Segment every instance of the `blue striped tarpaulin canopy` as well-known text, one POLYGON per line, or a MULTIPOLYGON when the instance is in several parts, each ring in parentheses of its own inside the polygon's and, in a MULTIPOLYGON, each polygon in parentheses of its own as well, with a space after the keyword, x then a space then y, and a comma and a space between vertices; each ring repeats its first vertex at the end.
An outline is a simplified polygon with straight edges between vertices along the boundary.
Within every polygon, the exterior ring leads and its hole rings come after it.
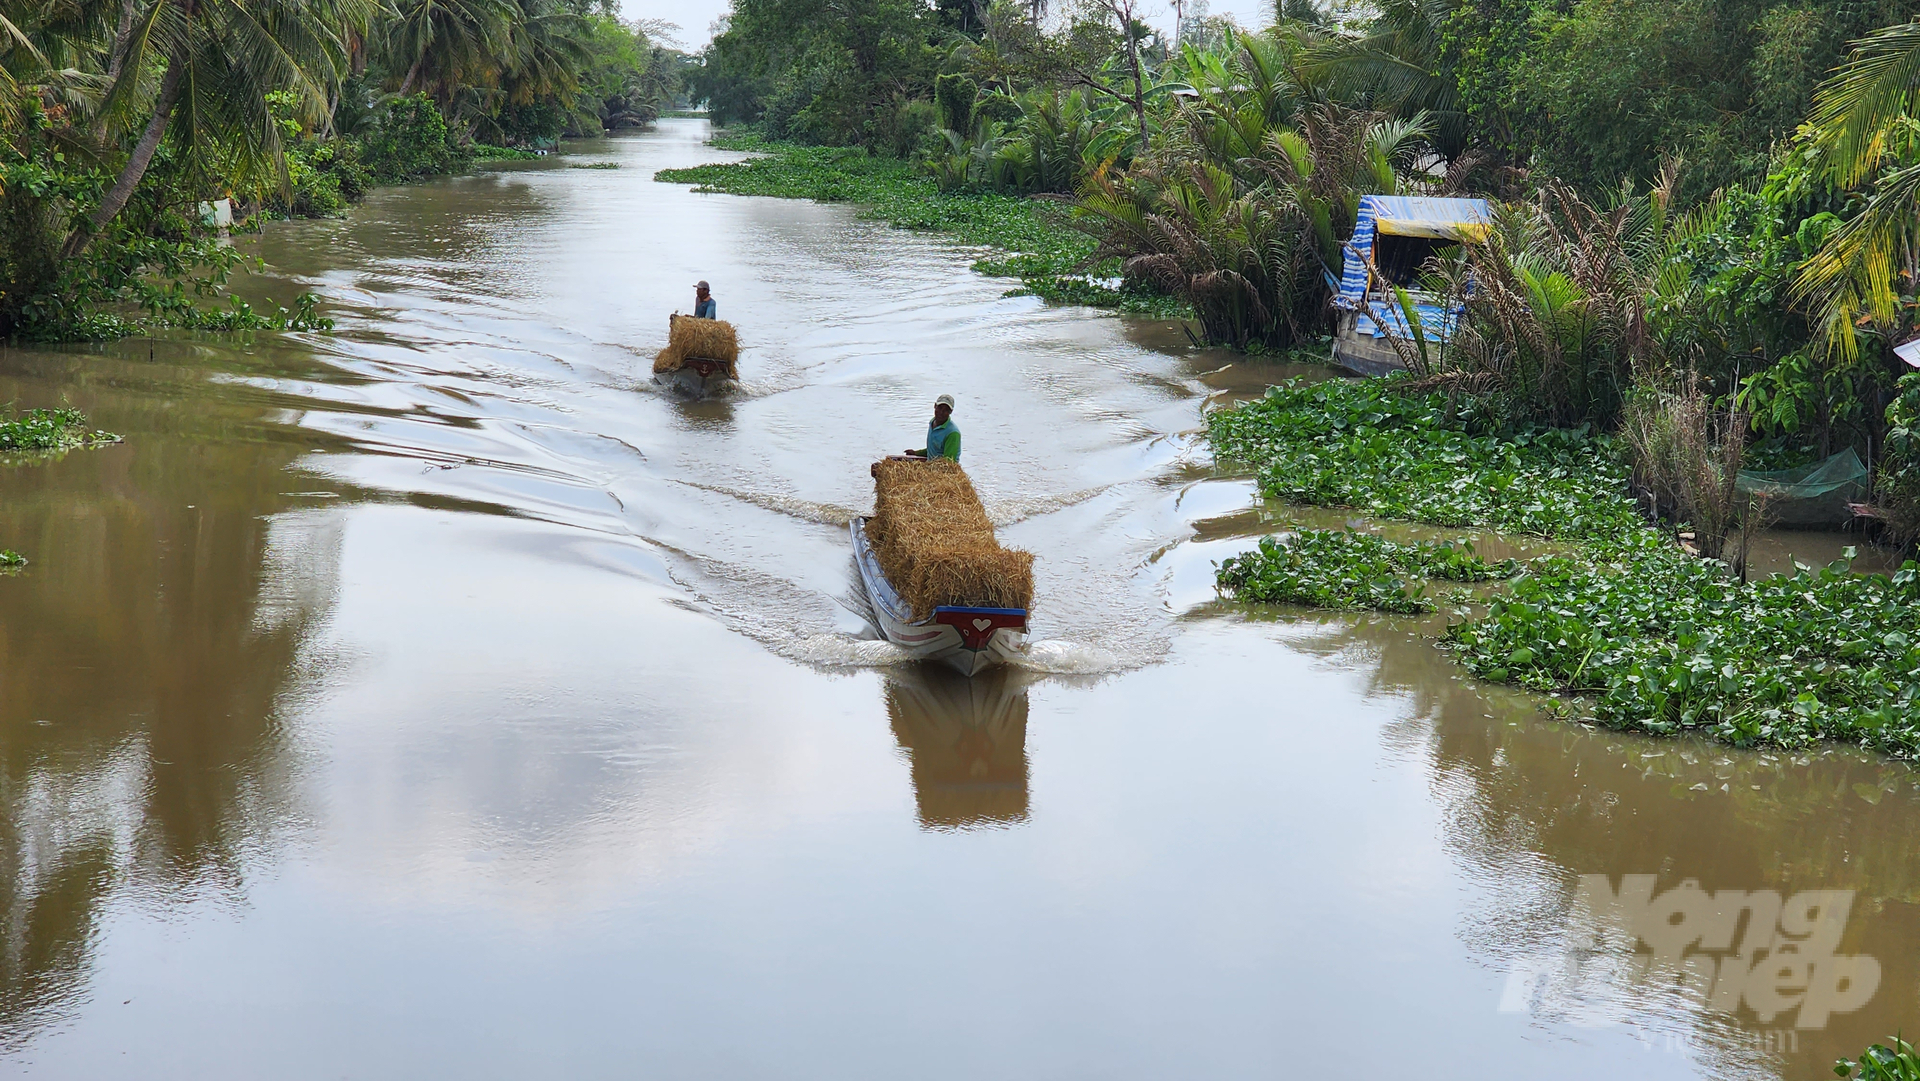
POLYGON ((1476 243, 1485 240, 1491 221, 1491 209, 1486 200, 1377 195, 1366 195, 1361 198, 1355 229, 1346 247, 1335 305, 1352 310, 1362 309, 1369 284, 1368 268, 1376 235, 1416 236, 1476 243))
MULTIPOLYGON (((1396 301, 1376 299, 1368 303, 1363 313, 1357 316, 1354 329, 1357 333, 1375 338, 1384 338, 1391 332, 1394 337, 1404 340, 1411 340, 1413 336, 1396 301)), ((1416 302, 1412 306, 1423 337, 1429 342, 1440 343, 1450 340, 1462 311, 1459 307, 1447 308, 1433 304, 1416 302)))

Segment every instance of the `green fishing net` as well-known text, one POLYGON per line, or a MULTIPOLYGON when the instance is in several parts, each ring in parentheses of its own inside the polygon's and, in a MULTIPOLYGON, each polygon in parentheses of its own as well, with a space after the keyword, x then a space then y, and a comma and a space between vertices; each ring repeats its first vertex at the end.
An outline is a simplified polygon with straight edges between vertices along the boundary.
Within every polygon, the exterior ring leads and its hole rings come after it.
POLYGON ((1735 485, 1741 494, 1766 499, 1768 517, 1782 525, 1809 527, 1842 525, 1852 516, 1848 505, 1866 499, 1868 471, 1855 451, 1848 449, 1814 464, 1790 469, 1767 471, 1740 471, 1735 485))

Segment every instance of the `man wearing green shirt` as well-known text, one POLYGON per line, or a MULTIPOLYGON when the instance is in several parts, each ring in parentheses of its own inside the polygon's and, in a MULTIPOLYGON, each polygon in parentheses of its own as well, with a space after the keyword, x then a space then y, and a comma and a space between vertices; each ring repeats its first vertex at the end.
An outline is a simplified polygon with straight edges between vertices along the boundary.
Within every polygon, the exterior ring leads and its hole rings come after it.
POLYGON ((904 452, 910 456, 930 459, 943 457, 958 463, 961 449, 961 433, 950 419, 954 404, 953 396, 943 393, 936 400, 933 418, 929 426, 926 448, 919 450, 909 449, 904 452))

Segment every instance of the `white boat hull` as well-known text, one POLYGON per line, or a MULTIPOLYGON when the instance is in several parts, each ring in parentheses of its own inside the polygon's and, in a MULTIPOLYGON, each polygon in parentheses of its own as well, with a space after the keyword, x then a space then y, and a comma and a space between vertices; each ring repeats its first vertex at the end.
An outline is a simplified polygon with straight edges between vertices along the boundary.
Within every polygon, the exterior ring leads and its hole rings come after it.
POLYGON ((915 620, 910 608, 888 582, 865 536, 865 518, 854 518, 850 527, 856 563, 877 627, 889 641, 909 652, 916 660, 939 660, 969 677, 1018 657, 1026 638, 1026 610, 1020 609, 980 608, 949 606, 938 607, 930 620, 915 620))

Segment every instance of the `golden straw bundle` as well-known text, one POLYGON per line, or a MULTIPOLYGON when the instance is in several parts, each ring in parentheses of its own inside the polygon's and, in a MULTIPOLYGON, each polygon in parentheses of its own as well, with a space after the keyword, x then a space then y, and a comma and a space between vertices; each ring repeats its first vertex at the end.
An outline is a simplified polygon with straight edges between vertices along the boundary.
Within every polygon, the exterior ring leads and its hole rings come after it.
POLYGON ((930 462, 889 459, 875 464, 876 507, 866 533, 891 584, 912 607, 917 619, 927 619, 939 605, 1030 608, 1033 594, 1032 553, 1002 548, 995 539, 993 528, 967 475, 957 464, 941 458, 930 462))
POLYGON ((727 366, 727 377, 738 380, 738 343, 731 323, 676 314, 670 317, 670 338, 668 346, 657 354, 653 369, 656 374, 671 372, 680 369, 690 360, 708 360, 724 362, 727 366))

